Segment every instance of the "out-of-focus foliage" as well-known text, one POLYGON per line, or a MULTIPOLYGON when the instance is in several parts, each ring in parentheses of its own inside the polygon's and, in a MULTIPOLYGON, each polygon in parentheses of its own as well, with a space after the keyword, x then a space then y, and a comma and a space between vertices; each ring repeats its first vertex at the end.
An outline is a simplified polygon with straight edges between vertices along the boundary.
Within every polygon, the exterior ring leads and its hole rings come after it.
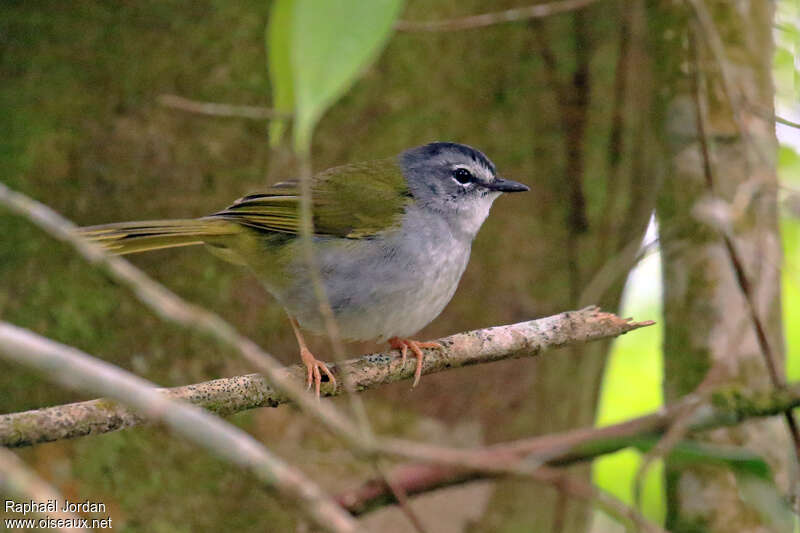
MULTIPOLYGON (((779 194, 781 201, 781 227, 784 257, 782 282, 783 289, 784 323, 787 346, 787 374, 790 381, 800 380, 800 330, 797 326, 800 322, 800 208, 800 128, 778 124, 778 137, 782 144, 778 156, 779 179, 782 188, 779 194)), ((774 68, 776 95, 776 114, 800 123, 800 4, 792 0, 781 0, 777 5, 776 27, 775 31, 776 49, 774 68)))
MULTIPOLYGON (((800 129, 785 125, 778 125, 779 138, 783 141, 778 160, 782 189, 780 196, 784 205, 781 211, 781 227, 784 253, 783 286, 784 322, 788 349, 787 366, 788 378, 793 381, 800 380, 800 328, 795 326, 800 323, 800 208, 800 136, 800 129)), ((774 67, 776 91, 776 114, 800 123, 800 54, 800 3, 788 0, 779 1, 776 22, 776 50, 774 67)))
MULTIPOLYGON (((268 60, 268 66, 272 91, 272 107, 276 110, 290 115, 294 109, 294 96, 290 55, 291 29, 291 22, 295 0, 277 0, 273 3, 270 13, 266 34, 266 44, 268 60)), ((289 120, 280 118, 271 121, 269 133, 271 146, 276 147, 279 143, 289 120)))
POLYGON ((774 74, 776 85, 776 98, 779 104, 793 102, 796 107, 800 100, 800 49, 800 4, 795 0, 782 0, 776 3, 776 48, 774 62, 774 74))
POLYGON ((781 214, 781 228, 783 244, 784 262, 782 279, 783 288, 784 321, 787 346, 787 376, 790 381, 800 380, 800 326, 800 291, 800 209, 800 155, 791 147, 783 145, 779 157, 781 184, 786 188, 781 195, 784 200, 784 207, 781 214))
POLYGON ((358 0, 281 0, 274 5, 268 33, 269 57, 277 62, 270 70, 273 85, 276 89, 275 99, 276 107, 283 110, 293 103, 295 148, 304 152, 309 146, 312 132, 321 115, 352 85, 358 75, 380 51, 388 39, 393 25, 403 4, 403 0, 373 0, 369 2, 358 0))

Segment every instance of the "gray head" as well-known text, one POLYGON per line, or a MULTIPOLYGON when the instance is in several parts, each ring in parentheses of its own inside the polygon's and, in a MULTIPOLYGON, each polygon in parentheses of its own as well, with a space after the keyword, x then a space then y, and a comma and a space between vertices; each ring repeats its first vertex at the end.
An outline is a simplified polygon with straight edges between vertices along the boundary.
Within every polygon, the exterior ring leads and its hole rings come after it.
POLYGON ((494 200, 503 192, 521 192, 530 190, 526 185, 497 176, 494 164, 481 152, 467 145, 447 142, 435 142, 404 151, 400 156, 400 163, 412 194, 418 206, 438 213, 446 218, 456 232, 470 239, 474 237, 485 219, 494 200))

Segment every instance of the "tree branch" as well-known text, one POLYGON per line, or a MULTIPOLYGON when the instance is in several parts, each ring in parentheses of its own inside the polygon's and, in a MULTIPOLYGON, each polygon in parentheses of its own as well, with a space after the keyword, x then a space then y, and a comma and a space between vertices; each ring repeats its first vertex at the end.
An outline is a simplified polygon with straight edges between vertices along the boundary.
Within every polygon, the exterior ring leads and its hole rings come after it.
MULTIPOLYGON (((481 449, 463 450, 431 445, 420 445, 410 451, 406 442, 384 442, 382 447, 387 451, 417 456, 419 462, 400 465, 389 474, 395 484, 411 496, 476 480, 493 478, 513 470, 525 470, 531 464, 550 466, 562 466, 591 460, 601 455, 615 452, 635 444, 644 438, 662 436, 672 425, 677 418, 685 416, 688 407, 696 407, 685 421, 689 431, 695 432, 736 425, 748 419, 775 416, 800 405, 800 382, 783 389, 755 390, 730 385, 719 387, 708 396, 712 400, 697 408, 698 397, 693 394, 687 395, 679 402, 651 414, 601 428, 583 428, 489 446, 481 449)), ((369 480, 356 488, 341 493, 336 497, 340 504, 356 516, 396 502, 381 480, 369 480)))
POLYGON ((784 125, 797 129, 800 129, 800 123, 799 123, 777 115, 773 116, 775 122, 784 125))
POLYGON ((291 118, 291 114, 265 107, 259 106, 226 104, 222 103, 192 100, 181 96, 169 94, 163 94, 157 97, 157 101, 162 106, 202 115, 231 118, 243 118, 257 120, 264 120, 278 118, 291 118))
MULTIPOLYGON (((577 311, 567 312, 537 320, 461 333, 438 340, 446 349, 428 351, 423 364, 423 374, 430 374, 450 369, 506 359, 534 356, 556 348, 613 337, 650 325, 654 322, 633 322, 599 310, 594 306, 577 311)), ((103 433, 142 424, 143 418, 126 407, 106 399, 89 401, 0 416, 0 446, 17 447, 63 439, 103 433)), ((185 400, 221 415, 226 415, 257 407, 274 407, 290 401, 289 397, 275 388, 258 373, 168 389, 159 389, 168 397, 185 400)), ((416 360, 408 359, 404 364, 394 351, 367 355, 330 366, 335 375, 340 376, 346 373, 358 392, 413 377, 416 360)), ((282 380, 300 383, 304 381, 304 366, 294 365, 279 371, 282 380)), ((333 388, 326 382, 321 391, 330 397, 333 388)), ((0 350, 5 340, 0 333, 0 350)), ((343 392, 339 387, 335 394, 343 392)))
POLYGON ((336 532, 354 532, 363 530, 347 513, 311 480, 268 450, 246 432, 207 412, 158 392, 150 382, 82 352, 4 322, 0 322, 0 353, 6 358, 43 372, 51 380, 74 389, 109 395, 129 405, 149 419, 162 422, 175 432, 207 450, 254 475, 261 482, 296 503, 308 518, 324 530, 336 532))
POLYGON ((479 28, 497 24, 545 17, 560 13, 581 9, 593 3, 598 0, 563 0, 538 4, 496 12, 487 13, 459 18, 435 21, 418 21, 400 20, 395 23, 395 30, 409 32, 433 32, 454 31, 479 28))

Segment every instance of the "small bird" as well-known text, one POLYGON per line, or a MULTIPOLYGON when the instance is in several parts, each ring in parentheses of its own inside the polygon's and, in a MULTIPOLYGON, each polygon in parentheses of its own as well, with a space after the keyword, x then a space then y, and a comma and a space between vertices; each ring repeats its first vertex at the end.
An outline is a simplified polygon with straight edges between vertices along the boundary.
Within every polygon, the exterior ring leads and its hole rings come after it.
MULTIPOLYGON (((317 173, 311 180, 313 229, 312 247, 317 270, 343 339, 388 341, 391 347, 399 350, 404 360, 409 349, 417 359, 414 386, 418 383, 422 370, 423 348, 442 348, 438 343, 419 342, 408 338, 436 318, 451 299, 468 262, 472 242, 500 193, 529 191, 526 185, 497 176, 494 164, 481 152, 469 146, 448 142, 435 142, 404 151, 397 157, 336 167, 317 173)), ((261 193, 247 195, 220 212, 200 218, 116 223, 82 228, 79 233, 118 255, 204 243, 212 252, 230 262, 248 267, 287 311, 307 373, 307 388, 314 384, 318 397, 323 372, 336 388, 336 380, 328 367, 308 350, 299 326, 320 334, 326 328, 300 238, 300 202, 299 181, 280 182, 261 193)))

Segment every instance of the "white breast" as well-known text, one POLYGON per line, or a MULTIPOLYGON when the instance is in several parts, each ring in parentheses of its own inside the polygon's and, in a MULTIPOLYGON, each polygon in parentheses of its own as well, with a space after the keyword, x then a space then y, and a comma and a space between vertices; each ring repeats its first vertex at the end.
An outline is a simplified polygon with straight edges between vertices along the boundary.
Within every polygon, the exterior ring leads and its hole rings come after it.
POLYGON ((450 249, 448 253, 441 251, 430 253, 423 256, 421 262, 398 275, 393 290, 375 289, 369 312, 350 317, 345 312, 341 317, 341 326, 346 335, 354 339, 371 339, 384 340, 395 336, 403 338, 413 335, 435 319, 444 309, 454 294, 469 258, 469 250, 459 251, 450 249))
MULTIPOLYGON (((400 230, 376 239, 362 240, 332 239, 315 241, 321 275, 342 336, 351 340, 385 340, 391 337, 408 337, 416 333, 440 314, 452 297, 469 260, 471 241, 454 236, 446 222, 429 214, 410 211, 400 230)), ((287 290, 275 295, 304 328, 321 333, 326 330, 308 277, 298 267, 293 270, 299 274, 287 290)))

